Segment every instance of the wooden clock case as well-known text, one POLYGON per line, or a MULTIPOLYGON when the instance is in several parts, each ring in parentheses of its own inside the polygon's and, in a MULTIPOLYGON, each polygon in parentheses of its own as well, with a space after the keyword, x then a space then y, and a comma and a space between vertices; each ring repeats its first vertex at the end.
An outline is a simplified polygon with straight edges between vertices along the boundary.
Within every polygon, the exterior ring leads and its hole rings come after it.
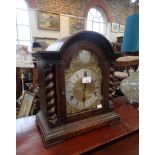
POLYGON ((41 133, 43 142, 46 148, 52 145, 63 141, 71 137, 87 132, 103 126, 119 122, 120 118, 113 110, 111 90, 110 86, 112 82, 112 65, 114 61, 114 53, 111 45, 109 41, 103 36, 98 33, 89 31, 83 31, 76 34, 66 38, 59 40, 52 45, 48 47, 51 51, 40 51, 32 55, 37 59, 37 64, 39 76, 39 82, 40 104, 40 112, 36 116, 36 121, 39 129, 41 133), (85 111, 67 117, 66 108, 65 83, 65 71, 70 65, 70 63, 75 53, 83 49, 89 50, 94 52, 98 59, 98 63, 103 73, 102 77, 104 81, 102 87, 103 97, 103 104, 102 108, 85 111))

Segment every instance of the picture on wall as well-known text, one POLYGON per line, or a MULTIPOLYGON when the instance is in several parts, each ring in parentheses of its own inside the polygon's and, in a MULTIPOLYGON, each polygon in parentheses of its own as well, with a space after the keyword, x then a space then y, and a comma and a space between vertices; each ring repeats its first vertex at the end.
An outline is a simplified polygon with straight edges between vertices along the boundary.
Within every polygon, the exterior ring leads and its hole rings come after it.
POLYGON ((124 25, 120 25, 119 27, 119 31, 120 33, 124 33, 125 27, 124 25))
POLYGON ((72 34, 85 30, 85 19, 73 17, 70 17, 69 22, 69 32, 72 34))
POLYGON ((47 47, 57 41, 57 38, 46 38, 36 37, 35 36, 34 41, 40 44, 42 48, 42 50, 46 50, 47 47))
POLYGON ((117 23, 112 23, 111 27, 111 31, 114 32, 119 32, 119 24, 117 23))
POLYGON ((60 14, 58 14, 47 12, 40 11, 39 13, 38 11, 38 28, 40 29, 49 30, 56 31, 60 31, 60 14))

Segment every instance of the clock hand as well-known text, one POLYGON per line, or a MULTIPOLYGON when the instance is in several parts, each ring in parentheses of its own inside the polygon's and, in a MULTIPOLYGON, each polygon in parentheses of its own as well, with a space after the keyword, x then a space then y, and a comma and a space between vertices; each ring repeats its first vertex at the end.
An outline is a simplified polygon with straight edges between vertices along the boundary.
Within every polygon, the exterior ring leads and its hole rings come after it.
POLYGON ((86 86, 86 82, 83 86, 83 103, 85 106, 85 96, 86 86))
POLYGON ((83 105, 85 105, 85 90, 83 88, 83 105))
MULTIPOLYGON (((85 107, 85 98, 86 86, 87 86, 85 82, 83 85, 83 103, 85 107)), ((87 71, 84 71, 84 77, 87 77, 87 71)))

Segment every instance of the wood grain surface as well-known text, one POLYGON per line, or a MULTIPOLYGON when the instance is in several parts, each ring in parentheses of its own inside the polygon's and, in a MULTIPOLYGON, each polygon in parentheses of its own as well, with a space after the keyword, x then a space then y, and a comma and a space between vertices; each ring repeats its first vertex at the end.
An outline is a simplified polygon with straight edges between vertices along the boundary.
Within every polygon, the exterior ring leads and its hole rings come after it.
POLYGON ((83 154, 81 153, 88 154, 93 154, 100 155, 98 154, 111 155, 138 155, 138 142, 139 120, 139 113, 138 109, 134 107, 127 104, 125 97, 119 97, 114 99, 114 111, 118 113, 121 119, 120 123, 109 126, 103 127, 85 134, 80 135, 73 138, 68 139, 61 143, 55 145, 47 149, 43 145, 39 132, 36 126, 36 120, 35 116, 33 116, 17 119, 16 126, 16 154, 19 155, 68 155, 83 154))

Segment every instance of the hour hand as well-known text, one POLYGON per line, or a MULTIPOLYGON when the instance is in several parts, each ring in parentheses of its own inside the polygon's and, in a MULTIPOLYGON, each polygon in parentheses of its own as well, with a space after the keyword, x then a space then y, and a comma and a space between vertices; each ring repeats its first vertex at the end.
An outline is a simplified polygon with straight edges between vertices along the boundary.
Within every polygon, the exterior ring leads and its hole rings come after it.
MULTIPOLYGON (((84 83, 83 86, 83 102, 85 105, 85 97, 86 87, 86 83, 84 83)), ((87 77, 87 71, 84 71, 84 77, 87 77)))
POLYGON ((85 97, 86 85, 84 83, 83 88, 83 104, 85 104, 85 97))

